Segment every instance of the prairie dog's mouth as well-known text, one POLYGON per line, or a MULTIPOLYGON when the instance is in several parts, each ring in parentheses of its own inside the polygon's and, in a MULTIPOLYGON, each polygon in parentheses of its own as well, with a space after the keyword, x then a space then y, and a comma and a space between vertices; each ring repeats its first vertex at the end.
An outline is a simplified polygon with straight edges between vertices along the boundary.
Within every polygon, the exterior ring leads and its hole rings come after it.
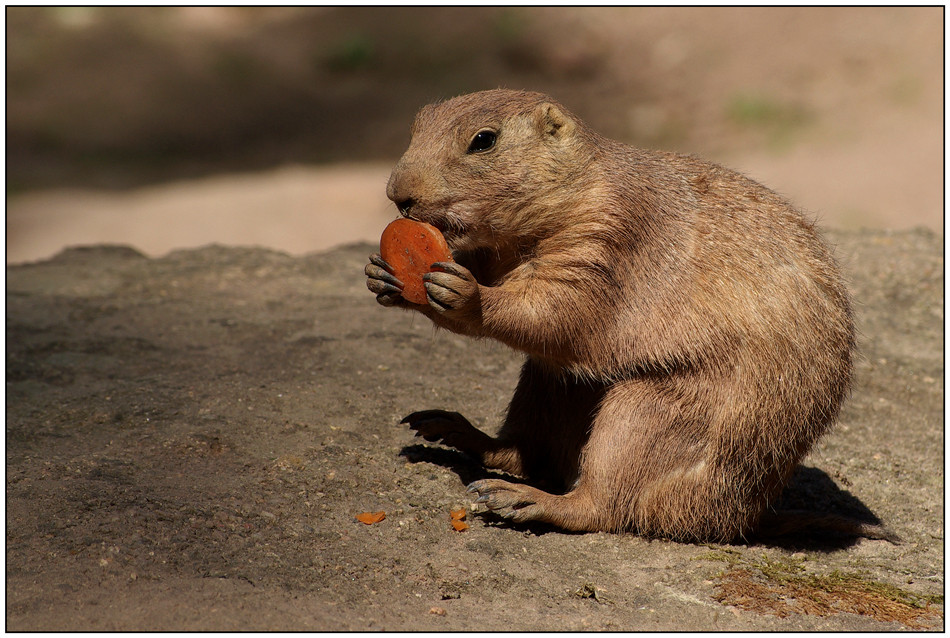
POLYGON ((433 224, 444 236, 449 247, 454 250, 458 249, 470 243, 470 238, 468 234, 468 229, 463 223, 450 219, 442 219, 437 223, 433 224))
POLYGON ((452 247, 453 241, 457 241, 465 235, 466 229, 463 224, 456 219, 449 211, 440 211, 438 215, 415 214, 411 213, 401 215, 404 217, 411 220, 428 224, 434 227, 442 233, 450 247, 452 247))

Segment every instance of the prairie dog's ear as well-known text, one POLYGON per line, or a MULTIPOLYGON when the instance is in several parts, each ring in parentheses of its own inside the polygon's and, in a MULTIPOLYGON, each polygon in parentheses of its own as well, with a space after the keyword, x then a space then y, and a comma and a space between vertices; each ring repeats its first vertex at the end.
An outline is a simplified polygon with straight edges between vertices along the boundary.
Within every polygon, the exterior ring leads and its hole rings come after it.
POLYGON ((553 104, 549 103, 543 103, 536 109, 535 114, 539 130, 543 136, 555 139, 565 139, 573 133, 575 126, 574 121, 553 104))

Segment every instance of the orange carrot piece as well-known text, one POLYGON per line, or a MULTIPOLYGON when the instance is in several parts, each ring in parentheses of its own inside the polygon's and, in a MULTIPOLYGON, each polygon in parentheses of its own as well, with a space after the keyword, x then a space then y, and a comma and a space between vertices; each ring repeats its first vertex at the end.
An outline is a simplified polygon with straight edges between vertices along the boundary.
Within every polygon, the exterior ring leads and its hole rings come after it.
POLYGON ((371 513, 367 512, 356 515, 356 519, 365 524, 370 525, 377 523, 385 519, 385 512, 379 511, 380 512, 371 513))
POLYGON ((402 296, 411 303, 422 305, 428 303, 422 276, 431 270, 431 264, 438 262, 452 261, 452 256, 444 237, 438 229, 429 224, 404 218, 399 218, 390 223, 384 230, 380 240, 380 251, 382 258, 393 268, 393 273, 404 285, 402 296))

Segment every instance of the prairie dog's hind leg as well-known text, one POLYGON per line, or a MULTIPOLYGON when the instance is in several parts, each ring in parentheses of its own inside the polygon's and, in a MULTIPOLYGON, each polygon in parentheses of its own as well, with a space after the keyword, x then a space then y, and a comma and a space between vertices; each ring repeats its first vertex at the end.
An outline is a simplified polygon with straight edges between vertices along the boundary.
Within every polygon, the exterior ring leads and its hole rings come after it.
POLYGON ((601 402, 581 455, 577 481, 566 494, 554 494, 529 486, 493 479, 474 481, 468 489, 477 495, 476 502, 514 522, 536 521, 551 524, 567 530, 615 532, 633 530, 647 535, 681 539, 727 540, 744 530, 744 513, 727 496, 735 491, 735 478, 719 472, 709 458, 708 426, 683 422, 677 405, 646 382, 628 381, 611 387, 601 402))
POLYGON ((529 357, 523 366, 518 385, 511 400, 504 423, 499 432, 499 439, 509 442, 518 452, 522 468, 518 474, 553 491, 562 492, 570 488, 577 479, 581 453, 591 431, 592 422, 606 390, 605 384, 592 381, 581 381, 565 373, 556 373, 529 357))
POLYGON ((585 438, 574 460, 576 479, 571 481, 571 489, 562 494, 542 490, 532 486, 495 479, 478 480, 469 485, 468 491, 476 495, 475 503, 483 505, 489 510, 515 523, 536 522, 546 523, 570 531, 602 531, 615 532, 625 530, 630 524, 628 503, 632 495, 626 480, 635 480, 630 471, 631 465, 646 462, 643 454, 639 460, 630 458, 635 452, 640 434, 640 424, 631 421, 621 425, 613 421, 624 408, 612 409, 609 390, 589 427, 589 438, 585 438))
POLYGON ((416 434, 430 441, 438 441, 478 458, 486 468, 497 469, 538 482, 557 490, 567 489, 576 479, 581 450, 590 431, 591 420, 604 393, 604 386, 594 383, 580 382, 572 378, 552 373, 530 358, 523 365, 518 384, 497 437, 493 437, 476 428, 460 413, 441 410, 428 410, 412 413, 403 419, 416 434))

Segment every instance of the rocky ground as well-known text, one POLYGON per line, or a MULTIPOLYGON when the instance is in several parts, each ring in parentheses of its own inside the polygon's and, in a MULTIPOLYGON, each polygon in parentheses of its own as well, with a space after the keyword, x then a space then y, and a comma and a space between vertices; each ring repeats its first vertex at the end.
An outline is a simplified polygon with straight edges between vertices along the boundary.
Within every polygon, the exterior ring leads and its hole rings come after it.
POLYGON ((373 245, 359 244, 299 257, 261 249, 206 247, 149 259, 131 248, 98 246, 69 250, 51 260, 7 267, 6 504, 7 630, 584 630, 882 630, 943 628, 943 399, 943 238, 924 230, 830 232, 855 294, 861 349, 854 392, 836 428, 808 457, 785 499, 814 511, 837 510, 882 520, 904 538, 903 544, 805 535, 766 545, 694 545, 608 534, 568 534, 545 528, 516 527, 469 512, 464 532, 452 528, 449 511, 469 507, 464 485, 482 473, 468 458, 415 440, 398 420, 418 408, 456 409, 490 432, 495 428, 515 383, 521 357, 501 346, 434 331, 423 318, 381 307, 365 288, 362 268, 373 245), (380 510, 386 519, 366 526, 355 515, 380 510))

